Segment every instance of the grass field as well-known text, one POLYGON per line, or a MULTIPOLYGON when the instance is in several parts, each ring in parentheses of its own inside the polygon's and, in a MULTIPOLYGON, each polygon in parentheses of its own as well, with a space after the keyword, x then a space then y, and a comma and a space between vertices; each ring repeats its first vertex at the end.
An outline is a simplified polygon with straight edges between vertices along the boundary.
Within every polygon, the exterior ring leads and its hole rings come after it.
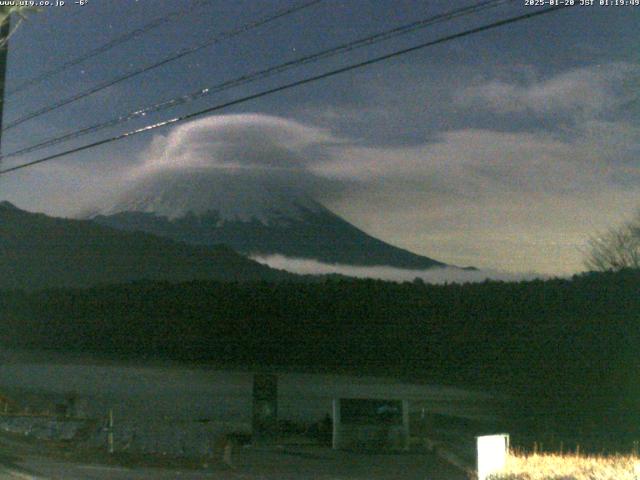
POLYGON ((640 457, 632 455, 602 456, 587 456, 572 454, 561 455, 557 454, 529 454, 511 453, 507 459, 507 466, 505 472, 491 477, 492 480, 640 480, 640 457))

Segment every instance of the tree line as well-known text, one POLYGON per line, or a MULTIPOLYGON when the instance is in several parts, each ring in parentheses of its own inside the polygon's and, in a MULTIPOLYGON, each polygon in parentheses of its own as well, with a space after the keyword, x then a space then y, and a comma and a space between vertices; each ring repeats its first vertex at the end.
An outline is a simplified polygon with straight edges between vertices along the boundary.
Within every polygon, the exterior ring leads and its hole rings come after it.
POLYGON ((406 379, 476 387, 509 394, 515 399, 511 404, 523 421, 538 422, 542 411, 571 423, 576 417, 594 424, 615 410, 621 429, 629 426, 628 415, 640 413, 640 390, 636 380, 639 363, 637 349, 640 339, 640 270, 583 274, 572 278, 513 282, 491 281, 472 284, 429 285, 420 281, 396 283, 373 280, 328 279, 317 283, 230 283, 203 281, 180 283, 141 282, 84 289, 52 289, 38 292, 0 291, 1 343, 8 346, 75 352, 88 352, 115 357, 157 358, 224 365, 283 366, 326 371, 394 375, 406 379))

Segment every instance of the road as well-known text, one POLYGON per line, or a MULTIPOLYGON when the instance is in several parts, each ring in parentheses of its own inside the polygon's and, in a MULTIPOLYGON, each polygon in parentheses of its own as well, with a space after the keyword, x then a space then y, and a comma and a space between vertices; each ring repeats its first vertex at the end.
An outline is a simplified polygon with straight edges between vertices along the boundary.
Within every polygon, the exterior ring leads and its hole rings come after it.
POLYGON ((4 471, 0 465, 0 479, 15 480, 145 480, 223 480, 366 480, 466 480, 466 475, 433 455, 417 454, 370 454, 338 452, 327 449, 307 448, 245 448, 233 454, 233 468, 221 464, 204 466, 199 469, 165 469, 145 467, 128 467, 109 465, 74 463, 31 454, 11 459, 4 471))

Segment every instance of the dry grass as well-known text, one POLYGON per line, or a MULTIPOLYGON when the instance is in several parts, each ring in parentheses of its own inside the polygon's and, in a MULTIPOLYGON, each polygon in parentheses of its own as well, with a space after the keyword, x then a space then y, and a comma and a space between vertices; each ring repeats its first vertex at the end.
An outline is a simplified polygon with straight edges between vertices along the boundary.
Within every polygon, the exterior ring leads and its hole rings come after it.
POLYGON ((623 456, 583 456, 572 454, 563 455, 555 454, 536 454, 528 455, 513 453, 507 458, 507 466, 505 473, 495 476, 491 476, 492 480, 640 480, 640 457, 631 455, 623 456))

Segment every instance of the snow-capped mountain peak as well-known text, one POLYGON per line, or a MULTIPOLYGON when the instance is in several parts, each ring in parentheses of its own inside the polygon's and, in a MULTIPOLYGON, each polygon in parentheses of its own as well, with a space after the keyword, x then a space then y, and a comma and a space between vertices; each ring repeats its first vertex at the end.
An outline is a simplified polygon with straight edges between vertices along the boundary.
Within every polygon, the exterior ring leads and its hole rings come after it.
POLYGON ((408 269, 423 269, 445 265, 432 259, 390 245, 367 234, 333 213, 303 193, 304 189, 296 187, 293 175, 280 178, 273 175, 220 173, 215 170, 172 171, 151 176, 135 183, 107 207, 98 209, 90 216, 94 221, 115 228, 130 231, 142 231, 192 244, 206 245, 225 244, 242 253, 249 255, 262 255, 279 254, 290 257, 313 259, 324 263, 369 266, 389 266, 408 269))
POLYGON ((173 221, 189 215, 196 216, 215 214, 221 223, 258 221, 267 225, 285 219, 301 220, 304 211, 319 212, 325 208, 293 187, 285 186, 278 182, 264 178, 228 175, 217 175, 208 171, 191 171, 158 176, 137 182, 122 195, 113 200, 110 205, 95 210, 91 217, 99 215, 110 216, 125 212, 147 213, 173 221))

